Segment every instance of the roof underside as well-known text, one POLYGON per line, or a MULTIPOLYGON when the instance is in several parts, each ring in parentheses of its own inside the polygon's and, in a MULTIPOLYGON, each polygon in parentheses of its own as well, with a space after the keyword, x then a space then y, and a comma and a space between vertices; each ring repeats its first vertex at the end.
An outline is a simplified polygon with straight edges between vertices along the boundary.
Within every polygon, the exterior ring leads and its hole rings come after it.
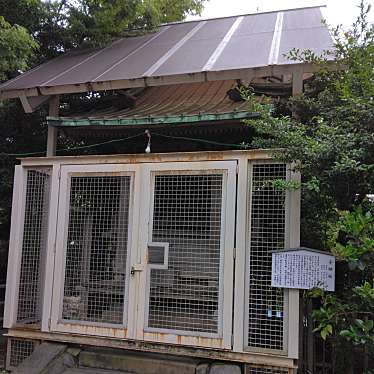
POLYGON ((244 78, 246 74, 272 75, 282 66, 284 72, 290 72, 300 65, 284 56, 293 48, 303 50, 308 49, 318 54, 332 48, 332 39, 326 26, 322 22, 322 15, 319 7, 300 9, 231 17, 201 21, 195 21, 161 26, 157 32, 135 37, 124 38, 103 49, 87 51, 76 51, 65 54, 13 79, 0 86, 0 97, 32 96, 149 86, 202 81, 244 78))
MULTIPOLYGON (((114 148, 110 145, 105 148, 108 152, 116 152, 123 147, 129 152, 144 152, 144 135, 140 136, 146 128, 152 136, 152 150, 163 151, 188 151, 201 149, 214 150, 223 149, 242 148, 242 143, 249 141, 253 134, 253 129, 241 120, 258 117, 257 113, 252 113, 249 109, 249 104, 241 99, 236 82, 231 80, 155 87, 149 87, 142 90, 130 90, 138 97, 129 105, 128 97, 119 92, 108 100, 109 107, 98 110, 96 102, 91 106, 91 110, 80 113, 72 112, 68 117, 48 118, 48 124, 59 127, 62 133, 72 139, 79 141, 83 139, 87 140, 102 139, 114 141, 114 148), (127 139, 130 136, 130 141, 118 144, 118 139, 127 139)), ((100 152, 104 152, 104 148, 100 147, 100 152)), ((123 94, 129 94, 128 90, 123 94)))
MULTIPOLYGON (((146 88, 130 107, 121 109, 115 106, 100 110, 94 110, 81 114, 73 114, 68 117, 48 118, 48 124, 64 127, 75 127, 91 125, 96 126, 117 126, 125 125, 134 126, 138 125, 169 124, 204 122, 240 119, 251 117, 252 113, 248 111, 248 103, 237 97, 235 101, 229 98, 229 90, 235 91, 236 96, 240 94, 235 89, 237 85, 235 81, 219 81, 213 82, 186 84, 146 88)), ((117 106, 121 104, 117 101, 117 106)), ((121 101, 121 95, 118 100, 121 101)))

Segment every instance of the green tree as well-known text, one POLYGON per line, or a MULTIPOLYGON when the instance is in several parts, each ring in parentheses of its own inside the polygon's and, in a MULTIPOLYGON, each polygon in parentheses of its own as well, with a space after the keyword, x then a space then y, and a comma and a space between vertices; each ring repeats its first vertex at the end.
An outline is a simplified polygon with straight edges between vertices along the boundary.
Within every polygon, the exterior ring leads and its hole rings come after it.
POLYGON ((118 37, 133 35, 136 28, 140 32, 145 32, 156 28, 163 23, 182 20, 189 14, 199 14, 203 8, 204 0, 97 0, 0 0, 0 14, 12 25, 20 25, 27 29, 40 45, 40 49, 36 57, 35 63, 41 62, 74 48, 85 46, 101 46, 118 37))
MULTIPOLYGON (((38 51, 38 44, 35 39, 22 24, 27 18, 26 11, 18 13, 22 22, 19 23, 13 22, 12 14, 0 11, 0 14, 10 16, 8 17, 0 16, 0 81, 8 79, 21 71, 27 69, 29 63, 38 51), (7 22, 10 18, 11 22, 7 22)), ((11 169, 14 165, 14 159, 9 164, 9 158, 0 156, 0 173, 1 177, 0 182, 0 244, 4 244, 7 238, 9 229, 9 214, 11 202, 12 182, 12 177, 13 173, 11 169)), ((0 102, 0 123, 1 128, 0 149, 5 153, 9 148, 5 144, 13 144, 14 138, 12 132, 16 118, 10 118, 16 113, 14 109, 20 110, 19 106, 8 102, 4 103, 0 102)), ((16 14, 17 10, 11 6, 7 10, 16 14)), ((4 5, 1 0, 0 8, 4 5)), ((24 141, 26 143, 27 135, 24 141)))
MULTIPOLYGON (((84 47, 100 46, 116 38, 134 34, 128 30, 138 29, 137 33, 152 30, 164 22, 183 20, 187 14, 201 12, 205 0, 61 0, 0 0, 0 82, 15 76, 21 71, 75 48, 84 47)), ((16 157, 8 154, 36 152, 45 149, 47 128, 45 121, 46 111, 45 106, 33 114, 25 114, 18 101, 0 102, 0 222, 0 240, 7 240, 9 232, 13 174, 16 157)), ((87 96, 83 94, 63 98, 68 101, 74 100, 75 104, 87 101, 87 96)))
POLYGON ((290 51, 289 58, 316 63, 320 68, 313 78, 305 83, 305 93, 275 107, 269 104, 259 105, 252 95, 247 93, 247 98, 252 109, 261 113, 261 120, 246 121, 255 128, 257 135, 251 143, 251 147, 283 148, 274 152, 277 157, 288 162, 296 162, 302 175, 302 223, 302 245, 332 251, 338 258, 336 293, 332 294, 315 291, 309 296, 318 296, 320 305, 314 312, 317 330, 324 339, 330 336, 339 354, 339 373, 349 372, 362 373, 363 366, 369 366, 368 359, 374 360, 374 311, 373 307, 374 257, 373 203, 368 200, 368 195, 374 193, 374 26, 366 20, 371 7, 362 2, 358 19, 348 31, 340 27, 333 30, 336 50, 332 53, 338 70, 331 70, 331 54, 316 56, 310 51, 290 51), (361 365, 354 360, 361 356, 361 365))
POLYGON ((6 79, 9 73, 18 70, 22 70, 26 69, 30 58, 32 57, 38 46, 37 42, 33 38, 24 27, 16 25, 12 25, 5 20, 4 17, 0 16, 0 80, 6 79))
POLYGON ((75 43, 81 45, 84 43, 96 45, 101 45, 107 42, 114 37, 125 35, 131 30, 137 29, 146 30, 151 30, 163 23, 174 21, 182 21, 188 13, 199 14, 203 7, 204 0, 149 0, 145 1, 133 0, 128 1, 118 0, 111 1, 101 0, 81 0, 78 5, 66 3, 64 7, 66 9, 69 32, 75 37, 75 43))

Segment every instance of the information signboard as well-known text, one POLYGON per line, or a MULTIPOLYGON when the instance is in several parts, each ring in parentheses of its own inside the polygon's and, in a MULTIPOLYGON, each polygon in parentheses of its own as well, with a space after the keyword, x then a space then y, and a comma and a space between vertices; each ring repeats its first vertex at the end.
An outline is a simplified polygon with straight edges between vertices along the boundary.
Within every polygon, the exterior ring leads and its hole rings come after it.
POLYGON ((290 250, 274 251, 272 254, 272 286, 280 288, 309 289, 316 287, 322 288, 327 291, 334 291, 335 287, 335 257, 327 253, 306 248, 299 248, 290 250))

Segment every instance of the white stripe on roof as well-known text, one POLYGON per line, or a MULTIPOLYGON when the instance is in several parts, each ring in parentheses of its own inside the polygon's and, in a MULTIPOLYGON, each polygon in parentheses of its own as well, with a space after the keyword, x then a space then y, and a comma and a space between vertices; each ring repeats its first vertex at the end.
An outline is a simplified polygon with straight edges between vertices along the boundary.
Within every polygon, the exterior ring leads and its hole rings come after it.
POLYGON ((200 22, 190 31, 177 43, 167 52, 155 63, 146 71, 144 72, 143 77, 151 76, 154 72, 160 68, 171 56, 175 53, 195 34, 205 25, 207 21, 202 21, 204 22, 200 22))
POLYGON ((282 33, 283 25, 283 19, 284 13, 282 12, 278 12, 272 41, 268 60, 268 65, 276 65, 278 61, 280 45, 282 33))
POLYGON ((102 76, 110 71, 136 53, 152 42, 154 40, 157 38, 167 30, 171 27, 169 26, 165 26, 161 31, 148 40, 148 41, 141 45, 133 51, 118 61, 109 68, 94 78, 93 81, 96 81, 102 76))
POLYGON ((53 81, 58 78, 74 69, 83 64, 87 62, 93 58, 99 55, 105 51, 121 41, 123 40, 121 39, 120 39, 116 41, 111 45, 106 47, 100 50, 83 60, 79 63, 74 65, 58 74, 50 79, 42 83, 41 82, 41 86, 47 85, 49 82, 53 81))
POLYGON ((225 36, 204 66, 202 70, 203 71, 211 70, 217 60, 229 42, 234 33, 237 29, 243 20, 245 16, 239 16, 233 24, 225 36))

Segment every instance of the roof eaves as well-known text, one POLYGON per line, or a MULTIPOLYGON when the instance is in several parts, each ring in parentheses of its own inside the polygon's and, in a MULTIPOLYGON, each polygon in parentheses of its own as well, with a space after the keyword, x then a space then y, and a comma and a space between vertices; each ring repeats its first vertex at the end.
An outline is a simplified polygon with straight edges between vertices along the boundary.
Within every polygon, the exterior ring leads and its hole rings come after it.
POLYGON ((245 111, 232 111, 234 112, 218 113, 204 113, 192 115, 179 115, 159 116, 155 117, 151 116, 145 117, 117 118, 111 118, 107 119, 103 118, 75 118, 53 117, 47 117, 47 121, 49 125, 59 127, 71 127, 94 126, 127 126, 150 125, 163 124, 167 125, 172 124, 179 124, 216 121, 233 120, 239 120, 258 117, 257 113, 245 111))
MULTIPOLYGON (((11 90, 0 90, 0 99, 18 98, 24 95, 28 97, 34 96, 79 93, 94 91, 101 91, 153 86, 159 86, 176 84, 193 83, 213 81, 242 79, 247 80, 259 77, 270 76, 275 76, 285 74, 291 74, 295 71, 301 71, 304 73, 312 73, 318 70, 318 66, 310 63, 296 63, 239 69, 235 69, 222 71, 218 70, 213 70, 201 72, 162 76, 153 76, 140 78, 126 79, 111 81, 101 81, 77 84, 71 84, 11 90)), ((333 60, 328 67, 335 69, 333 60)))

